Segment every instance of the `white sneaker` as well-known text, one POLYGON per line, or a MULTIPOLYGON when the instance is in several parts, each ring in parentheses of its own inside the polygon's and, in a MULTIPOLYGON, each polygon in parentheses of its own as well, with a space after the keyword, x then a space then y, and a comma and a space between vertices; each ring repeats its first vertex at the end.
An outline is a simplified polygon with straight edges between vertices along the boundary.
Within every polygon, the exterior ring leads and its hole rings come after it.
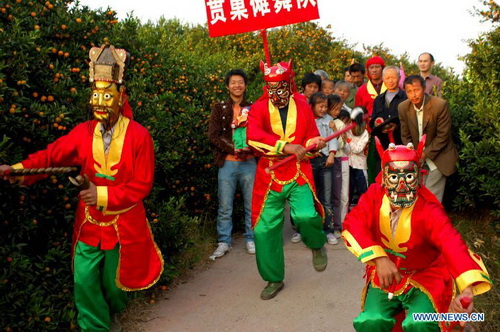
POLYGON ((335 235, 332 233, 328 233, 327 236, 327 240, 328 244, 335 245, 337 245, 339 242, 335 235))
POLYGON ((292 244, 293 243, 296 243, 301 242, 301 234, 297 232, 295 233, 294 233, 291 239, 292 244))
POLYGON ((226 243, 218 243, 218 246, 216 250, 215 250, 210 258, 214 259, 217 258, 221 257, 227 252, 231 250, 231 247, 226 243))
POLYGON ((337 230, 336 229, 333 233, 336 238, 339 239, 342 237, 341 232, 342 231, 337 230))
POLYGON ((246 242, 246 249, 248 254, 255 254, 255 245, 254 241, 248 241, 250 242, 246 242))

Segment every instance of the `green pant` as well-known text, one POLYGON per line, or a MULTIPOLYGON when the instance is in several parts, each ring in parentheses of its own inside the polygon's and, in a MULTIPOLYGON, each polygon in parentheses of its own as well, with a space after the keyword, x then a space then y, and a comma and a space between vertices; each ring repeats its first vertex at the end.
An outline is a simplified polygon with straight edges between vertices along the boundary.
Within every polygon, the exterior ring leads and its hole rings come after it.
POLYGON ((116 270, 118 265, 119 253, 119 244, 112 250, 102 250, 98 248, 87 245, 79 241, 76 245, 74 257, 74 290, 75 302, 78 313, 77 321, 82 331, 109 331, 111 313, 117 313, 125 309, 127 300, 127 294, 116 286, 116 270))
POLYGON ((355 318, 353 324, 357 332, 390 332, 396 322, 395 315, 406 309, 406 317, 402 324, 404 332, 424 332, 441 331, 437 322, 431 322, 417 321, 413 320, 413 313, 434 313, 435 311, 430 300, 423 292, 416 288, 412 288, 405 294, 399 296, 395 296, 391 301, 388 301, 388 295, 378 288, 374 288, 370 285, 367 293, 364 310, 359 316, 355 318))
POLYGON ((286 200, 290 203, 291 215, 305 245, 312 249, 317 249, 322 247, 326 241, 326 237, 323 230, 322 219, 314 207, 314 200, 312 192, 307 184, 300 186, 295 182, 283 186, 282 192, 270 191, 264 204, 265 206, 261 214, 260 219, 254 229, 254 237, 256 248, 256 257, 258 269, 261 276, 265 281, 272 282, 278 282, 284 280, 284 262, 283 239, 282 235, 284 216, 284 211, 286 200))

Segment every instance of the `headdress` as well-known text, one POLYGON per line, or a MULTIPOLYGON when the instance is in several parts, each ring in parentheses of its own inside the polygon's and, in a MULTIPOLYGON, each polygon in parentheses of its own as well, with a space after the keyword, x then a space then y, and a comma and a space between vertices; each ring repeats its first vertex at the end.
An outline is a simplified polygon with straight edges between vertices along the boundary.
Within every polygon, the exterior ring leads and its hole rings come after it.
POLYGON ((89 66, 90 66, 89 77, 89 82, 98 81, 106 81, 119 84, 123 84, 123 79, 125 68, 125 63, 129 54, 123 49, 117 49, 111 45, 104 45, 100 47, 93 47, 90 49, 89 56, 91 60, 89 66))
POLYGON ((289 81, 294 78, 294 73, 292 67, 292 59, 288 62, 280 62, 273 66, 268 68, 268 64, 261 61, 260 64, 260 68, 264 75, 264 79, 266 82, 270 82, 289 81))
POLYGON ((382 145, 377 137, 375 138, 376 142, 376 146, 381 159, 382 169, 384 165, 390 162, 401 161, 412 161, 416 163, 420 166, 420 161, 425 144, 426 140, 426 135, 423 135, 419 143, 417 150, 415 150, 413 144, 409 142, 407 146, 401 145, 389 144, 388 149, 384 151, 382 145))
MULTIPOLYGON (((123 85, 123 79, 126 63, 130 55, 125 49, 117 49, 112 45, 103 45, 100 47, 92 47, 89 52, 90 61, 89 66, 89 82, 100 81, 105 81, 123 85)), ((124 87, 120 90, 122 100, 121 111, 123 115, 131 119, 133 118, 132 110, 128 101, 128 97, 124 92, 124 87)))

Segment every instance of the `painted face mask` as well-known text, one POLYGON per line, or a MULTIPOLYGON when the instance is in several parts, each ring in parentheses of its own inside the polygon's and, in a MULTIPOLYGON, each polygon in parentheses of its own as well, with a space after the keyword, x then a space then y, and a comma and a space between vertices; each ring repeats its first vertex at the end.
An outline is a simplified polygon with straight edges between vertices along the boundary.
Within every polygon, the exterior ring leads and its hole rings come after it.
POLYGON ((409 142, 407 146, 390 143, 388 149, 384 151, 379 139, 375 137, 376 147, 381 157, 382 177, 382 186, 384 187, 386 196, 388 197, 393 207, 402 208, 413 206, 417 198, 417 191, 420 185, 420 181, 419 177, 420 171, 420 161, 426 140, 426 135, 423 135, 419 143, 417 150, 415 150, 413 144, 409 142))
POLYGON ((269 97, 274 106, 278 108, 282 108, 288 105, 290 99, 291 93, 290 85, 288 81, 280 81, 276 82, 266 82, 266 85, 269 97))
POLYGON ((280 62, 275 65, 270 67, 265 63, 261 61, 260 68, 264 75, 264 79, 268 96, 275 107, 280 108, 287 106, 292 95, 295 92, 294 73, 292 69, 292 60, 288 62, 280 62))
POLYGON ((413 205, 417 196, 417 190, 419 183, 419 169, 417 163, 413 161, 395 161, 385 164, 383 171, 383 187, 385 188, 386 194, 393 206, 403 208, 413 205))
POLYGON ((105 125, 106 129, 110 129, 115 124, 119 117, 122 100, 120 93, 116 84, 111 82, 101 81, 95 81, 93 87, 90 103, 94 118, 101 123, 105 125))

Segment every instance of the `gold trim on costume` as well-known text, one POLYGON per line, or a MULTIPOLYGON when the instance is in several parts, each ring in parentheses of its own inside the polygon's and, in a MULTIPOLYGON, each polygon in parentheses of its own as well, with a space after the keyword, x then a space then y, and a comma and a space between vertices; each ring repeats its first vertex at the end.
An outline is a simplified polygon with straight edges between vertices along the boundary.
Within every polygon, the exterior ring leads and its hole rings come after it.
POLYGON ((313 195, 313 198, 323 211, 323 215, 319 214, 322 218, 322 224, 324 224, 326 213, 323 206, 319 200, 313 187, 309 181, 309 179, 304 175, 306 174, 302 173, 299 169, 300 174, 304 179, 308 185, 313 195))
POLYGON ((361 311, 364 311, 365 303, 368 290, 369 287, 372 282, 374 275, 376 271, 374 268, 370 276, 366 276, 368 281, 366 283, 362 291, 361 296, 361 311))
POLYGON ((371 246, 363 249, 359 244, 354 237, 347 229, 342 232, 342 237, 345 239, 343 240, 349 244, 346 245, 347 249, 357 257, 359 257, 364 254, 370 251, 373 251, 373 253, 364 257, 360 260, 362 263, 366 263, 372 265, 374 263, 369 261, 379 257, 387 257, 387 255, 383 248, 379 245, 371 246))
POLYGON ((389 198, 384 194, 379 216, 380 220, 380 231, 385 237, 381 238, 383 244, 387 247, 399 253, 408 251, 408 247, 400 247, 400 245, 409 242, 411 235, 411 223, 412 213, 417 201, 409 207, 403 209, 393 236, 391 225, 390 212, 391 214, 391 206, 389 198))
POLYGON ((88 219, 84 218, 81 224, 77 233, 77 234, 76 238, 72 247, 73 248, 72 255, 72 266, 71 266, 73 273, 74 271, 74 260, 76 249, 77 243, 79 242, 79 238, 81 233, 81 228, 82 230, 83 226, 87 220, 88 219))
POLYGON ((118 169, 113 170, 111 169, 120 162, 125 138, 130 119, 120 115, 115 128, 107 156, 105 155, 100 123, 97 124, 94 130, 94 134, 92 146, 93 157, 95 162, 94 167, 97 173, 110 177, 114 177, 118 173, 118 169))
POLYGON ((96 220, 90 215, 89 208, 87 205, 85 208, 85 221, 89 221, 91 223, 99 226, 104 227, 110 226, 116 224, 119 218, 119 215, 113 218, 113 220, 106 222, 100 222, 97 220, 96 220))
MULTIPOLYGON (((300 162, 296 162, 296 165, 297 171, 294 177, 288 180, 284 181, 282 181, 276 178, 274 171, 275 170, 271 170, 269 173, 271 177, 272 181, 273 181, 283 186, 291 183, 295 181, 302 173, 300 170, 300 162)), ((273 161, 271 160, 269 160, 269 167, 272 167, 273 165, 273 161)))
POLYGON ((439 311, 435 302, 429 291, 427 291, 425 287, 424 287, 413 279, 411 279, 410 282, 412 285, 420 290, 425 294, 426 294, 429 299, 431 302, 436 313, 439 313, 439 311))
POLYGON ((270 189, 272 185, 272 181, 270 181, 267 189, 264 195, 263 202, 260 211, 256 220, 255 225, 253 225, 252 229, 256 229, 255 228, 260 220, 262 214, 265 207, 266 202, 270 191, 272 189, 270 189))
POLYGON ((97 204, 98 208, 102 213, 106 213, 107 209, 108 201, 108 187, 106 186, 96 186, 97 196, 97 204))
POLYGON ((473 294, 478 295, 486 292, 491 289, 491 284, 487 273, 481 270, 476 269, 474 270, 469 270, 465 272, 458 276, 455 280, 458 286, 460 292, 469 286, 472 286, 473 294))
POLYGON ((138 204, 135 204, 127 208, 120 210, 112 211, 108 210, 103 214, 108 215, 115 215, 124 213, 130 210, 136 206, 138 204))
MULTIPOLYGON (((374 99, 379 95, 373 85, 370 80, 368 80, 367 85, 367 91, 372 99, 374 99)), ((387 89, 385 83, 382 83, 380 94, 384 93, 387 89)))
POLYGON ((147 289, 154 285, 160 278, 164 270, 164 260, 160 250, 154 240, 154 236, 151 229, 149 222, 146 217, 147 228, 148 227, 154 247, 159 258, 161 263, 161 269, 157 277, 153 282, 148 285, 144 287, 136 288, 129 288, 121 284, 119 278, 120 274, 121 252, 120 236, 118 230, 118 225, 113 225, 117 233, 118 239, 120 245, 119 252, 119 258, 116 273, 115 282, 118 288, 122 290, 130 292, 131 291, 138 291, 147 289))
POLYGON ((289 99, 288 109, 286 123, 286 128, 284 132, 281 117, 278 108, 272 104, 272 103, 269 99, 268 107, 270 118, 271 126, 274 133, 278 135, 286 141, 289 141, 290 135, 295 133, 296 129, 297 121, 297 108, 293 96, 289 99))

